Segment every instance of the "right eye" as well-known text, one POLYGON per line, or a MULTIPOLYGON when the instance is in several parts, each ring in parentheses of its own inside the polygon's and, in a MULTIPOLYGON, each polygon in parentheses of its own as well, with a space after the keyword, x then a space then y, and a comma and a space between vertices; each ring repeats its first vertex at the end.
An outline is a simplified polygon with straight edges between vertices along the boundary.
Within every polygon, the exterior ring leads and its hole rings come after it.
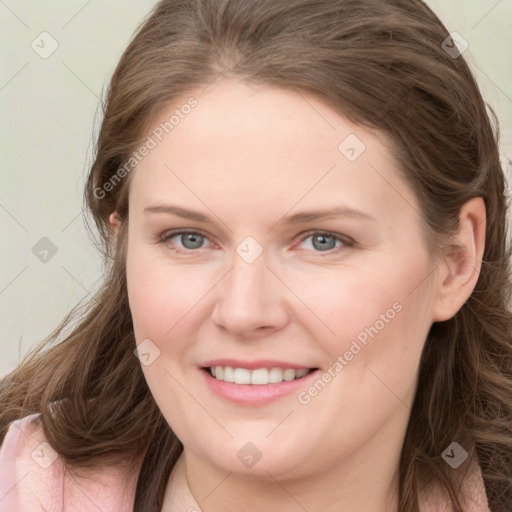
POLYGON ((173 230, 165 233, 159 238, 160 242, 167 244, 171 242, 171 250, 183 254, 192 252, 196 252, 196 249, 202 249, 202 243, 209 238, 198 230, 173 230), (179 241, 179 244, 170 241, 175 238, 179 241), (178 247, 180 243, 183 247, 178 247))

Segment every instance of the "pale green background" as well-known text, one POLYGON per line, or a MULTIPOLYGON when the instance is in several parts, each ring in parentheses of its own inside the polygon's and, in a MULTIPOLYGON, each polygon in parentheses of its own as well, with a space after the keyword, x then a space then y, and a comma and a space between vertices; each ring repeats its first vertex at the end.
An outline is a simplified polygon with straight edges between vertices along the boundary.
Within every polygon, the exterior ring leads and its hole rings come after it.
MULTIPOLYGON (((10 371, 28 349, 54 329, 68 310, 97 285, 101 277, 100 260, 86 233, 81 216, 83 182, 91 157, 93 134, 99 123, 99 97, 133 31, 156 2, 152 0, 124 1, 91 0, 87 1, 0 0, 0 46, 2 53, 0 72, 1 165, 0 202, 1 263, 0 268, 0 360, 0 376, 10 371), (45 61, 31 49, 31 43, 43 30, 49 32, 59 43, 58 50, 45 61), (47 263, 40 262, 30 250, 41 237, 48 237, 58 248, 57 254, 47 263)), ((430 4, 451 31, 458 31, 470 44, 464 55, 476 73, 487 101, 495 108, 501 120, 503 161, 512 156, 512 0, 430 0, 430 4)))

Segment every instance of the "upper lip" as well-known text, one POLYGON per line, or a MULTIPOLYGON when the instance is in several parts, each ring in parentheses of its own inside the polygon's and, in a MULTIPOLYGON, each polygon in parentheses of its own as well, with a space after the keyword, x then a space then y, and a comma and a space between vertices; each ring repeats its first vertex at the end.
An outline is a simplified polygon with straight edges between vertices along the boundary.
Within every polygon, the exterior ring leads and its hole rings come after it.
POLYGON ((219 366, 224 367, 243 368, 251 370, 263 368, 269 368, 298 369, 309 369, 313 368, 312 366, 293 363, 275 360, 266 359, 247 361, 232 359, 216 359, 204 362, 201 366, 204 367, 214 367, 219 366))

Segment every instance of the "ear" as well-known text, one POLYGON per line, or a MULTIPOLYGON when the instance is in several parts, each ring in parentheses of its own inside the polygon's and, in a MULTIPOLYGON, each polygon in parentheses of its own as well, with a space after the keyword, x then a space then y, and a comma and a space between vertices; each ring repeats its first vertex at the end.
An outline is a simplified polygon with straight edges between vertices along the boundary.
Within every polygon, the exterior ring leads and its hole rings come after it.
POLYGON ((113 212, 109 217, 110 230, 114 237, 117 237, 119 230, 121 226, 122 222, 120 218, 117 213, 118 212, 113 212))
POLYGON ((433 308, 433 321, 436 322, 448 320, 454 316, 468 299, 475 288, 480 273, 485 244, 486 224, 486 210, 484 200, 480 197, 472 199, 464 204, 459 214, 459 229, 452 241, 444 246, 442 250, 443 257, 438 260, 438 271, 437 292, 433 308))

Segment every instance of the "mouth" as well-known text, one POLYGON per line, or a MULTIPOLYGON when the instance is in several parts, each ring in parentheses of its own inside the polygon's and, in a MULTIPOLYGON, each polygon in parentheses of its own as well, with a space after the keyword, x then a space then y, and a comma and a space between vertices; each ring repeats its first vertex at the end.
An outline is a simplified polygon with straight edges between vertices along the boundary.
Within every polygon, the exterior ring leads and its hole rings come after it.
POLYGON ((204 371, 211 377, 216 380, 239 385, 244 385, 261 386, 273 384, 279 384, 283 382, 289 382, 303 379, 311 373, 319 369, 317 368, 296 368, 266 367, 251 369, 239 367, 225 366, 210 366, 200 368, 204 371))
POLYGON ((279 366, 266 362, 241 363, 245 366, 252 366, 252 368, 243 367, 232 363, 232 366, 228 366, 229 362, 224 360, 222 365, 219 360, 218 364, 206 363, 206 365, 198 368, 208 389, 224 402, 252 408, 266 405, 277 400, 287 397, 292 397, 302 389, 311 384, 314 379, 318 377, 318 367, 309 368, 283 363, 279 366))

